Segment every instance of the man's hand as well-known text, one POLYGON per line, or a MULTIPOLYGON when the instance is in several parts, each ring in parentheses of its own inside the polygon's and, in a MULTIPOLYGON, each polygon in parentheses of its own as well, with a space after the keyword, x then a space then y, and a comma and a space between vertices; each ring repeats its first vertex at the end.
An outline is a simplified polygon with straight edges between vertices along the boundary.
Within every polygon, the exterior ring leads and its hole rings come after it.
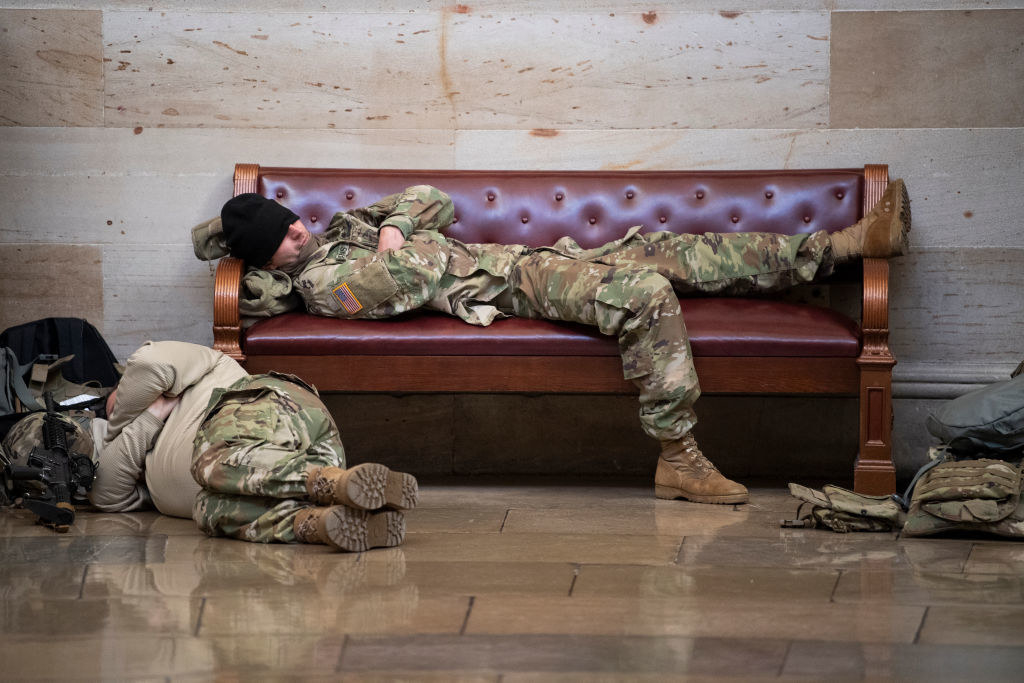
POLYGON ((180 401, 180 397, 168 397, 161 394, 147 409, 147 411, 162 421, 166 421, 167 418, 180 401))
POLYGON ((405 238, 401 230, 393 226, 384 226, 379 231, 378 253, 388 250, 397 250, 404 244, 405 238))

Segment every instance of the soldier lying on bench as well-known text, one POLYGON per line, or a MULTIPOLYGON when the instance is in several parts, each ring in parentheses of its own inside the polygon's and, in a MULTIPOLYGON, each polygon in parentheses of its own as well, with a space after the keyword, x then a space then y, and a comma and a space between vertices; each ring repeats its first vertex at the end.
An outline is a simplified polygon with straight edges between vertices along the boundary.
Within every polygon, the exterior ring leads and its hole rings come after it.
POLYGON ((771 233, 640 234, 641 226, 631 228, 623 238, 593 249, 584 249, 566 236, 550 247, 534 248, 521 245, 465 244, 441 233, 455 215, 450 197, 431 186, 414 186, 365 208, 335 214, 327 230, 318 236, 308 232, 296 214, 276 202, 251 192, 226 202, 219 217, 192 230, 197 256, 214 259, 228 251, 251 267, 285 272, 311 314, 343 318, 386 318, 419 308, 444 312, 475 325, 488 325, 498 317, 513 316, 585 323, 618 338, 625 378, 633 381, 640 390, 640 421, 645 432, 662 443, 655 479, 655 495, 660 498, 730 504, 747 502, 747 488, 723 476, 700 450, 691 433, 697 419, 693 407, 700 390, 677 295, 776 292, 830 275, 836 265, 864 257, 891 257, 905 252, 910 224, 909 198, 902 180, 892 181, 875 207, 858 223, 831 234, 826 231, 790 236, 771 233))

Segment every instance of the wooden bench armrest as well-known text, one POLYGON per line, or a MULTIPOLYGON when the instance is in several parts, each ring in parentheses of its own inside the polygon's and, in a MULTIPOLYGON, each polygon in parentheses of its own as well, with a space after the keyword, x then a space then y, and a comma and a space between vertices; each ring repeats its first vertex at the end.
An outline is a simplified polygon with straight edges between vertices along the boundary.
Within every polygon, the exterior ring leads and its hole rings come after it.
POLYGON ((215 275, 214 308, 214 349, 222 352, 240 362, 245 362, 245 357, 241 348, 241 329, 239 309, 239 298, 242 278, 244 273, 244 264, 242 260, 230 257, 224 257, 218 263, 215 275))
MULTIPOLYGON (((863 260, 862 325, 863 344, 859 362, 888 364, 889 368, 896 363, 889 348, 888 303, 889 279, 889 264, 887 260, 876 258, 867 258, 863 260)), ((863 208, 865 216, 880 199, 889 181, 888 166, 881 164, 865 165, 864 177, 865 181, 863 208)))
POLYGON ((896 364, 889 346, 888 306, 889 266, 887 259, 869 258, 863 260, 863 271, 862 335, 863 341, 860 362, 880 361, 892 365, 896 364))

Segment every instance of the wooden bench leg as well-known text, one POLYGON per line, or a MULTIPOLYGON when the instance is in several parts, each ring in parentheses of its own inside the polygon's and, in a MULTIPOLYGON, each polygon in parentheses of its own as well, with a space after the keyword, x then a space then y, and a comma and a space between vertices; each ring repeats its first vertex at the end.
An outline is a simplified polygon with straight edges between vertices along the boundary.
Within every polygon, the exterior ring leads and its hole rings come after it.
POLYGON ((893 421, 891 379, 894 360, 890 359, 864 360, 859 359, 861 381, 860 394, 860 435, 859 452, 854 471, 854 488, 856 492, 871 495, 886 495, 896 492, 895 468, 892 456, 892 425, 893 421))
POLYGON ((892 369, 896 362, 889 347, 888 300, 889 265, 886 259, 867 258, 863 260, 864 278, 863 303, 863 343, 861 353, 857 360, 860 373, 860 425, 859 452, 854 471, 854 488, 856 492, 871 495, 883 495, 894 493, 896 489, 891 437, 893 419, 892 404, 892 369))

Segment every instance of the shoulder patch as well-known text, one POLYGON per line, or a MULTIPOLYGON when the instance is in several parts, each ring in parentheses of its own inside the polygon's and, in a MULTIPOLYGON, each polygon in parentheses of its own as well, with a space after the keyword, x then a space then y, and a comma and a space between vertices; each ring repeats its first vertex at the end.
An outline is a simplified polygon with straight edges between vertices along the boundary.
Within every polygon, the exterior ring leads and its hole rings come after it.
POLYGON ((343 282, 332 290, 333 294, 345 311, 350 314, 354 314, 360 311, 363 307, 359 301, 348 286, 347 282, 343 282))

